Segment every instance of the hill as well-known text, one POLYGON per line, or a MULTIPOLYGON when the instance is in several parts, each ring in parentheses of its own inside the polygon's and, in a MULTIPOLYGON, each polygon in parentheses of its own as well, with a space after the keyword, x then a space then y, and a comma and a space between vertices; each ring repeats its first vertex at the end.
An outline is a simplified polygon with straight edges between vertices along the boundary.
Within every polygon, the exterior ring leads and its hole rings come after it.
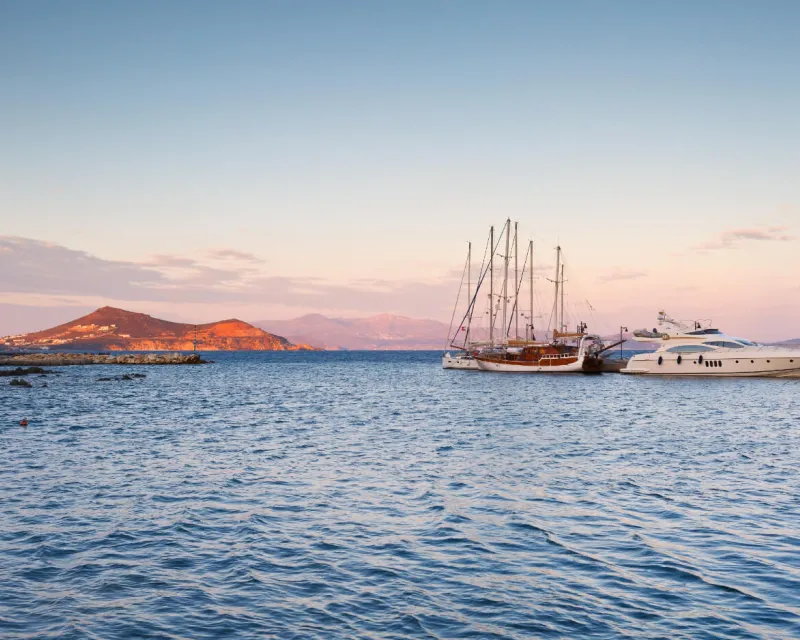
POLYGON ((253 324, 268 331, 285 335, 290 340, 331 349, 374 350, 408 350, 441 349, 448 333, 448 325, 434 320, 416 319, 388 314, 382 314, 366 318, 331 318, 318 314, 310 314, 290 320, 258 321, 253 324))
POLYGON ((257 350, 281 351, 310 349, 304 345, 296 345, 283 337, 266 332, 241 320, 231 319, 205 324, 196 325, 172 322, 155 318, 149 315, 106 306, 80 318, 47 330, 7 337, 0 341, 5 347, 28 348, 39 348, 43 347, 71 350, 186 351, 193 349, 196 329, 198 349, 202 351, 257 350))

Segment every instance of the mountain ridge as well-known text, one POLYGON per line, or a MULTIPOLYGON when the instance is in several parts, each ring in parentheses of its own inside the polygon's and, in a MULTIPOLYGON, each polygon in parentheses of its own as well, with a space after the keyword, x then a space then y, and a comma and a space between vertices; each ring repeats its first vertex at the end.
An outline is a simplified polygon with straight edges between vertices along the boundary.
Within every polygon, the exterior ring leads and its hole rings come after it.
POLYGON ((365 318, 355 318, 329 317, 316 313, 311 313, 288 320, 268 320, 254 321, 253 324, 267 331, 286 335, 288 339, 328 349, 369 350, 422 350, 441 349, 447 337, 448 325, 437 320, 413 318, 406 316, 383 313, 365 318))
POLYGON ((293 343, 282 336, 272 334, 236 318, 201 324, 179 323, 152 317, 148 314, 129 311, 109 306, 105 306, 69 322, 41 331, 6 337, 0 341, 5 347, 28 348, 43 348, 142 351, 188 351, 194 349, 196 334, 198 350, 203 351, 252 350, 289 351, 314 349, 306 345, 293 343))

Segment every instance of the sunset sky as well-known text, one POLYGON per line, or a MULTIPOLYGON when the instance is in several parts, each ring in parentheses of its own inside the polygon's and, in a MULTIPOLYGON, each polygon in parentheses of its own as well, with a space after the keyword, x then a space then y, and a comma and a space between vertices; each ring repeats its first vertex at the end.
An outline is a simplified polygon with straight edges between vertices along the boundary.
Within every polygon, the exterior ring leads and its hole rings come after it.
POLYGON ((355 317, 382 312, 449 320, 469 239, 482 252, 489 225, 518 219, 523 240, 534 239, 542 294, 558 242, 567 254, 570 305, 592 304, 600 332, 651 325, 660 308, 680 318, 709 318, 731 333, 767 340, 800 337, 800 3, 796 2, 322 2, 2 2, 0 11, 0 334, 41 329, 106 303, 175 320, 207 321, 234 316, 250 321, 315 313, 355 317))

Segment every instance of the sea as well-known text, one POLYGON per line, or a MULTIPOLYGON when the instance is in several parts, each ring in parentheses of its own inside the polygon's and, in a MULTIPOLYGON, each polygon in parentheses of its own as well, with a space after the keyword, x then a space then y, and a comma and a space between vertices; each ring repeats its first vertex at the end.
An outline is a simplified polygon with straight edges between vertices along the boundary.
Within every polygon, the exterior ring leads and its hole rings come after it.
POLYGON ((54 368, 58 373, 30 378, 33 388, 12 387, 0 377, 0 638, 72 639, 185 638, 688 638, 800 638, 800 379, 661 379, 614 375, 524 375, 442 370, 438 352, 207 353, 214 363, 200 366, 81 366, 54 368), (135 372, 147 377, 100 381, 135 372))

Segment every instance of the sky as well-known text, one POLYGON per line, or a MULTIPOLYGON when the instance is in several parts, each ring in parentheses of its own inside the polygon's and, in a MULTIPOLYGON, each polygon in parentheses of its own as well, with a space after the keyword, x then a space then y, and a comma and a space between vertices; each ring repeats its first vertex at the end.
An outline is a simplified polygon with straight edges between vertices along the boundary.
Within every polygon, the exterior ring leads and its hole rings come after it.
POLYGON ((764 340, 800 337, 800 4, 796 2, 456 2, 166 1, 116 2, 0 1, 0 334, 40 329, 105 304, 185 321, 285 319, 313 312, 333 316, 364 316, 384 312, 449 321, 469 240, 482 251, 489 226, 519 220, 521 239, 534 241, 541 296, 547 297, 556 244, 563 246, 568 265, 567 292, 576 318, 590 304, 596 331, 651 325, 660 308, 679 318, 708 318, 730 332, 764 340))

